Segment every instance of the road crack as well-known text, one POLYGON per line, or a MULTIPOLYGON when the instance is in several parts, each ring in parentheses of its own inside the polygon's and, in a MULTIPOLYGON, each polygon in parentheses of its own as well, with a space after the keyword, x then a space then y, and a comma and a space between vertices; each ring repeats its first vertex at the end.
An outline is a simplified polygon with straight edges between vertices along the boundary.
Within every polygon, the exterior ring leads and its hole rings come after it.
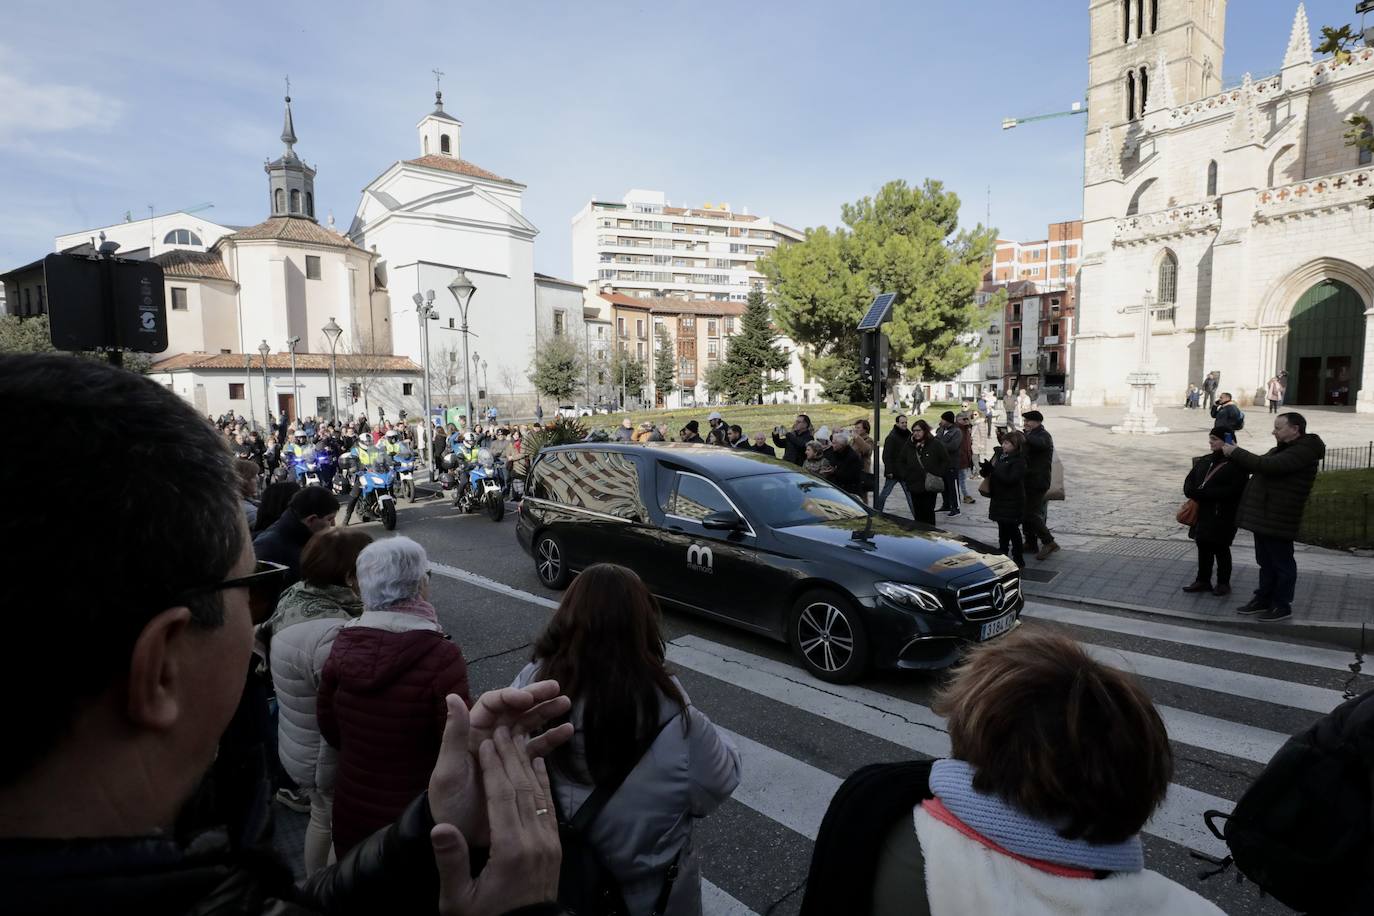
POLYGON ((794 887, 781 897, 768 906, 764 911, 763 916, 771 916, 777 908, 805 887, 808 880, 804 878, 801 882, 794 887))
POLYGON ((508 655, 512 653, 528 649, 532 645, 531 641, 503 650, 495 652, 472 659, 467 660, 467 665, 470 667, 475 664, 488 660, 508 655))

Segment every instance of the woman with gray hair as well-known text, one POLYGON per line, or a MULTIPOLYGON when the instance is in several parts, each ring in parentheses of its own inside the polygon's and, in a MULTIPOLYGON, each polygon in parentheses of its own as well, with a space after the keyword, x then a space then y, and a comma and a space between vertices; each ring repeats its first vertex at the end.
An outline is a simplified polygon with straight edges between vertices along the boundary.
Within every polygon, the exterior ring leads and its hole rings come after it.
POLYGON ((466 664, 460 649, 444 632, 431 605, 428 560, 422 546, 405 537, 393 537, 369 544, 356 558, 356 577, 364 611, 339 630, 321 676, 317 713, 321 735, 338 751, 334 806, 334 850, 341 860, 355 844, 393 821, 426 787, 438 754, 447 712, 445 697, 454 693, 471 706, 466 664))

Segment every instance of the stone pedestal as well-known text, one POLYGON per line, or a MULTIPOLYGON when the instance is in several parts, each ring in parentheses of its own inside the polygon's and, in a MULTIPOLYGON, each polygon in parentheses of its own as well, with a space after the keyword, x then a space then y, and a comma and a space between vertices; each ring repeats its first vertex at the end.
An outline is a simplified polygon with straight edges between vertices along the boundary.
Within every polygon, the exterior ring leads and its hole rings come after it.
POLYGON ((1145 369, 1130 373, 1127 380, 1131 387, 1131 405, 1127 414, 1120 425, 1112 427, 1112 433, 1127 435, 1151 435, 1168 432, 1167 428, 1158 425, 1158 419, 1154 413, 1153 402, 1154 391, 1159 381, 1159 374, 1145 369))

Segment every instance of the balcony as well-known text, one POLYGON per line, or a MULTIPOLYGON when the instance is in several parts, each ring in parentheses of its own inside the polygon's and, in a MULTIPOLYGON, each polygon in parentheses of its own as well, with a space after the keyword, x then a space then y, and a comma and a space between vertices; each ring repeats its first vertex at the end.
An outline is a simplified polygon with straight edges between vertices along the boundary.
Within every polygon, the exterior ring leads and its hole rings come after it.
POLYGON ((1374 191, 1374 169, 1367 166, 1325 177, 1257 191, 1254 221, 1260 223, 1313 211, 1331 212, 1366 205, 1374 191))
POLYGON ((1131 216, 1115 222, 1114 244, 1120 246, 1173 236, 1178 236, 1202 233, 1214 230, 1220 226, 1221 218, 1220 204, 1218 199, 1131 216))
POLYGON ((1057 335, 1048 335, 1042 338, 1042 345, 1049 346, 1059 345, 1060 341, 1060 337, 1057 335))

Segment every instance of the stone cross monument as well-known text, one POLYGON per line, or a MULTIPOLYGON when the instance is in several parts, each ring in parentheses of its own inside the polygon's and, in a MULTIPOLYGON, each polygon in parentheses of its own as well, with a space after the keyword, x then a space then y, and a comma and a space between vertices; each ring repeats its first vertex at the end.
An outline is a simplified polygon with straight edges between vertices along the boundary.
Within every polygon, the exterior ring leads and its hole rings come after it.
POLYGON ((1138 314, 1141 318, 1141 325, 1138 332, 1139 360, 1137 369, 1126 377, 1131 389, 1131 402, 1129 410, 1120 425, 1112 427, 1112 433, 1131 435, 1151 435, 1167 432, 1167 428, 1159 426, 1153 405, 1153 395, 1160 376, 1150 368, 1150 345, 1152 333, 1152 321, 1155 313, 1173 308, 1175 303, 1155 303, 1150 290, 1146 290, 1141 303, 1118 309, 1119 314, 1138 314))

